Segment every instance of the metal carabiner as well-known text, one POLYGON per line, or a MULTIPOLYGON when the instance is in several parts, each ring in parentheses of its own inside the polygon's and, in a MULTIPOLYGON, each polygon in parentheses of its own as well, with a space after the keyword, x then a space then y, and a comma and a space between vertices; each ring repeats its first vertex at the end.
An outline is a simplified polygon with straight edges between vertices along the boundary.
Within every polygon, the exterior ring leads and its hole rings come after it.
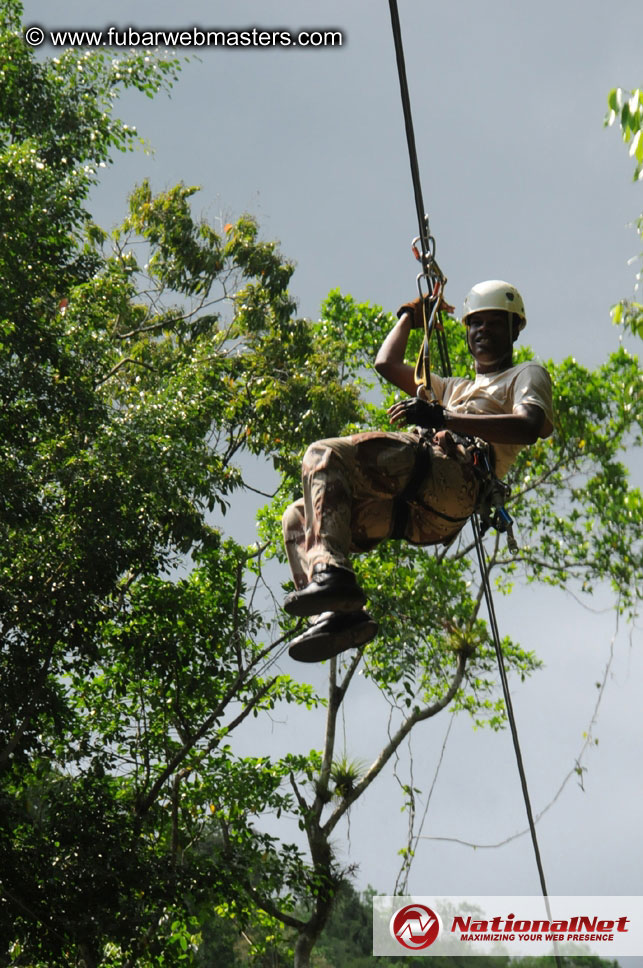
POLYGON ((411 249, 417 261, 421 262, 427 269, 429 264, 433 264, 435 261, 435 254, 436 246, 434 237, 428 234, 427 239, 428 248, 426 254, 419 251, 418 244, 422 242, 422 238, 420 236, 416 236, 412 241, 411 249))

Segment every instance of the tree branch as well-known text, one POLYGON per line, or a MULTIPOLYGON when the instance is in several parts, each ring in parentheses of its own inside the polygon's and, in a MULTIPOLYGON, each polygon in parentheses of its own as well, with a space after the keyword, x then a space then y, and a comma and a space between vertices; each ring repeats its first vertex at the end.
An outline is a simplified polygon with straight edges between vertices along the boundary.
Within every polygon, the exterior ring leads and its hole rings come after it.
POLYGON ((349 808, 362 794, 380 773, 398 747, 414 726, 418 723, 434 716, 447 706, 460 688, 466 667, 467 655, 465 650, 460 650, 458 657, 458 665, 449 688, 443 697, 433 704, 422 709, 418 709, 404 721, 362 779, 354 788, 349 795, 345 797, 331 815, 322 829, 327 838, 349 808))
POLYGON ((271 916, 286 926, 290 927, 298 931, 306 927, 306 922, 303 921, 280 910, 274 902, 263 896, 254 888, 249 886, 248 890, 257 906, 271 916))
MULTIPOLYGON (((139 819, 149 810, 166 782, 214 724, 234 697, 238 689, 242 684, 248 669, 245 674, 238 676, 233 684, 216 708, 192 737, 175 754, 153 783, 151 788, 143 799, 139 796, 135 811, 136 815, 139 819)), ((272 687, 277 677, 274 677, 265 684, 227 728, 225 732, 229 733, 241 723, 272 687)), ((218 737, 208 748, 207 752, 214 748, 218 741, 218 737)))
MULTIPOLYGON (((582 760, 593 741, 592 728, 596 724, 599 710, 607 683, 614 657, 615 632, 610 644, 610 652, 600 685, 599 692, 589 724, 584 733, 584 741, 571 769, 566 774, 553 797, 534 817, 534 822, 538 823, 557 801, 568 783, 575 776, 580 776, 582 785, 582 773, 585 768, 580 765, 582 760)), ((453 837, 425 836, 418 834, 416 838, 416 845, 419 840, 427 840, 456 843, 476 849, 497 849, 529 833, 531 828, 527 827, 495 843, 482 843, 472 842, 453 837)), ((617 627, 618 625, 618 611, 617 613, 617 627)))
POLYGON ((183 314, 164 319, 149 325, 136 328, 124 333, 115 332, 116 339, 126 340, 138 335, 166 329, 179 323, 187 321, 205 309, 218 303, 225 301, 229 297, 222 296, 206 301, 205 296, 195 308, 183 314))
POLYGON ((354 675, 362 659, 363 650, 359 649, 355 654, 350 661, 347 671, 341 683, 338 688, 341 694, 341 701, 344 697, 348 689, 354 675))
POLYGON ((343 694, 337 685, 337 658, 333 657, 330 662, 329 679, 329 694, 326 721, 326 730, 322 763, 319 778, 317 782, 315 799, 312 806, 312 814, 317 825, 324 807, 330 798, 329 785, 334 750, 337 713, 341 704, 343 694))
POLYGON ((95 383, 94 389, 97 389, 105 383, 121 369, 121 367, 128 363, 140 366, 149 370, 154 373, 155 371, 151 365, 139 360, 137 360, 131 357, 125 357, 116 364, 105 377, 95 383))

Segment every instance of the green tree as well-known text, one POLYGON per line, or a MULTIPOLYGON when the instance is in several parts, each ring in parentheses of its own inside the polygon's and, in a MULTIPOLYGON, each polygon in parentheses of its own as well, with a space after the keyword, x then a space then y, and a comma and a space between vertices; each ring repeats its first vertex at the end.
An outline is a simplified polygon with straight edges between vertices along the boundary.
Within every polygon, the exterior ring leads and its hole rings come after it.
POLYGON ((193 219, 184 185, 155 198, 147 184, 132 193, 130 217, 109 236, 91 222, 84 205, 99 166, 135 141, 135 131, 110 115, 118 89, 132 85, 151 95, 174 80, 176 64, 139 55, 114 60, 108 52, 73 52, 39 63, 20 38, 20 4, 2 4, 0 160, 1 216, 0 267, 1 516, 0 855, 0 957, 4 963, 96 965, 183 961, 197 942, 201 907, 234 894, 220 839, 207 838, 220 803, 239 815, 281 803, 276 772, 233 759, 226 739, 245 718, 282 698, 314 704, 312 690, 265 671, 267 657, 278 647, 253 603, 247 584, 250 551, 223 540, 213 523, 244 484, 232 458, 243 450, 263 454, 289 469, 308 435, 329 432, 356 414, 357 393, 340 384, 338 363, 315 348, 308 323, 295 320, 287 286, 292 270, 273 244, 261 242, 253 219, 243 217, 220 234, 193 219), (196 567, 185 581, 168 578, 169 568, 190 554, 196 567))

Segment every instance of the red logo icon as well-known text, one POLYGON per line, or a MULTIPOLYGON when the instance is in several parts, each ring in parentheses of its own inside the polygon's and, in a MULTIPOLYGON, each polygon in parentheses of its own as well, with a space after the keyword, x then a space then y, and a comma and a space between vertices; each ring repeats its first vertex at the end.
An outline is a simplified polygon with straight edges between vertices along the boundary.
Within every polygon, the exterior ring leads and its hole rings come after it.
POLYGON ((408 949, 417 950, 427 948, 436 941, 442 927, 439 915, 423 904, 412 904, 402 908, 393 915, 390 924, 391 935, 403 946, 408 949))

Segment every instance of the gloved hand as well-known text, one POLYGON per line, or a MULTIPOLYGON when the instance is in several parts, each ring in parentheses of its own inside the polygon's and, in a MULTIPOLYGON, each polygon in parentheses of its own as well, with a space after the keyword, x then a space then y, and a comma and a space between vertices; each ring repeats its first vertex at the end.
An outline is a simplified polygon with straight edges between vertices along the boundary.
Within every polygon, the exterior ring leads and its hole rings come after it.
POLYGON ((434 401, 430 403, 415 396, 399 402, 393 405, 387 412, 392 423, 399 423, 412 424, 427 429, 439 430, 445 428, 444 406, 434 401))
MULTIPOLYGON (((424 328, 424 322, 422 306, 422 301, 419 297, 399 307, 396 314, 399 320, 404 314, 410 314, 412 321, 412 328, 424 328)), ((455 308, 441 299, 439 309, 452 315, 455 311, 455 308)), ((426 305, 427 319, 431 314, 431 299, 428 295, 422 298, 426 305)))

